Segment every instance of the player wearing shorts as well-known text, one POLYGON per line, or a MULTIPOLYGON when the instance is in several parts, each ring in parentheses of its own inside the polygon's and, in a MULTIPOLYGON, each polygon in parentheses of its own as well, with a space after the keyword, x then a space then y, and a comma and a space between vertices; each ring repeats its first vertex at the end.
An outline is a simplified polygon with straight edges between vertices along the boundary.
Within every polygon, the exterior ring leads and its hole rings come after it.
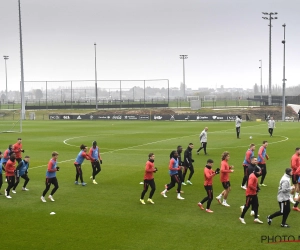
POLYGON ((204 210, 203 204, 207 201, 207 203, 206 212, 210 213, 214 213, 213 212, 210 208, 211 203, 213 199, 213 177, 220 173, 220 169, 218 167, 214 172, 212 169, 213 164, 213 160, 208 158, 207 163, 204 169, 204 187, 207 193, 207 196, 201 200, 198 204, 198 205, 200 208, 200 209, 204 210))
POLYGON ((230 185, 230 181, 229 174, 234 172, 233 168, 235 167, 233 166, 229 166, 228 162, 230 158, 229 152, 225 151, 224 153, 223 151, 222 157, 220 175, 220 179, 222 183, 224 189, 220 195, 216 197, 217 201, 224 206, 228 207, 230 206, 227 202, 227 198, 229 193, 231 189, 230 185), (223 202, 221 202, 222 196, 223 198, 223 202))

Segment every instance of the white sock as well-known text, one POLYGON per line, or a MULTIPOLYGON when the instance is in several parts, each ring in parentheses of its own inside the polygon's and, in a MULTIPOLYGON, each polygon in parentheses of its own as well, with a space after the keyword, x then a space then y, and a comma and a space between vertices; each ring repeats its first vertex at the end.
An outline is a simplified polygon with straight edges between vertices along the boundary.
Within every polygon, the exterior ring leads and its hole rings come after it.
POLYGON ((177 197, 180 197, 180 193, 177 193, 177 197))
POLYGON ((299 195, 299 193, 297 191, 295 194, 295 198, 297 199, 299 195))
POLYGON ((226 203, 226 199, 223 199, 223 203, 226 203))

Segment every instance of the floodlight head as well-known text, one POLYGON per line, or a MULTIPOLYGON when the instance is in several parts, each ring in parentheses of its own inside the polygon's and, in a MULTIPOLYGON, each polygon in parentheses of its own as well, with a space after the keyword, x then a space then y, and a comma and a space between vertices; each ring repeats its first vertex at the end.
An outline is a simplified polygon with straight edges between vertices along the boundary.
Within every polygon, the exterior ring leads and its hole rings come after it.
POLYGON ((276 12, 273 14, 277 15, 279 13, 276 12))
POLYGON ((286 27, 286 24, 281 25, 284 27, 286 27))
POLYGON ((279 19, 276 17, 274 17, 274 19, 279 19))

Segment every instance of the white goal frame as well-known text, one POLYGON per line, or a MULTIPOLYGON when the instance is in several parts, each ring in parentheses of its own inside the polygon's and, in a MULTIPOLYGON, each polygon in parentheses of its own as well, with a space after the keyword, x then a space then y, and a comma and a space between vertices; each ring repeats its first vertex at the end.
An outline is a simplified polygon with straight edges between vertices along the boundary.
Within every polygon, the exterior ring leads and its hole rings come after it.
POLYGON ((198 96, 186 96, 187 103, 188 102, 189 102, 193 100, 200 100, 200 97, 198 96))

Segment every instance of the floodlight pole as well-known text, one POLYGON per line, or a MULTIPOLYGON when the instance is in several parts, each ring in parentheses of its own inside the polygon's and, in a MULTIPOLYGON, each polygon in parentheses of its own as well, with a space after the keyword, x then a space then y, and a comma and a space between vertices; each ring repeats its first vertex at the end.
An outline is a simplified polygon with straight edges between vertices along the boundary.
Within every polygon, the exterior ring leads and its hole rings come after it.
MULTIPOLYGON (((20 86, 21 94, 21 119, 19 120, 25 120, 25 103, 24 86, 24 75, 23 58, 23 54, 22 37, 22 31, 21 14, 21 9, 20 0, 18 0, 19 21, 19 33, 20 39, 19 37, 20 43, 20 54, 21 72, 21 82, 20 86)), ((22 123, 21 126, 21 131, 19 132, 22 132, 22 123)))
POLYGON ((183 61, 183 80, 184 94, 183 95, 185 100, 185 95, 186 95, 185 91, 186 87, 185 82, 185 67, 184 60, 186 59, 188 59, 188 55, 180 55, 180 59, 182 59, 183 61))
POLYGON ((279 13, 275 12, 274 13, 272 12, 268 13, 266 12, 262 12, 262 14, 270 16, 268 17, 262 17, 263 19, 268 20, 269 20, 269 28, 270 26, 269 33, 269 86, 268 101, 268 105, 272 105, 272 96, 271 92, 272 84, 271 64, 272 64, 271 55, 271 33, 272 23, 271 25, 272 19, 279 19, 276 17, 272 17, 272 15, 276 15, 279 13))
POLYGON ((7 89, 7 63, 6 62, 9 58, 9 56, 4 55, 3 58, 4 56, 5 64, 5 68, 6 82, 6 99, 8 102, 7 89))
POLYGON ((98 95, 97 80, 97 64, 96 49, 96 43, 94 43, 95 55, 95 92, 96 106, 96 110, 98 110, 98 95))
POLYGON ((262 60, 258 60, 260 61, 260 68, 259 66, 260 70, 260 86, 261 98, 262 100, 262 60))
POLYGON ((285 121, 285 81, 288 79, 285 79, 285 30, 286 24, 281 25, 283 26, 284 30, 284 40, 282 42, 284 47, 283 50, 283 88, 282 105, 282 121, 285 121))

